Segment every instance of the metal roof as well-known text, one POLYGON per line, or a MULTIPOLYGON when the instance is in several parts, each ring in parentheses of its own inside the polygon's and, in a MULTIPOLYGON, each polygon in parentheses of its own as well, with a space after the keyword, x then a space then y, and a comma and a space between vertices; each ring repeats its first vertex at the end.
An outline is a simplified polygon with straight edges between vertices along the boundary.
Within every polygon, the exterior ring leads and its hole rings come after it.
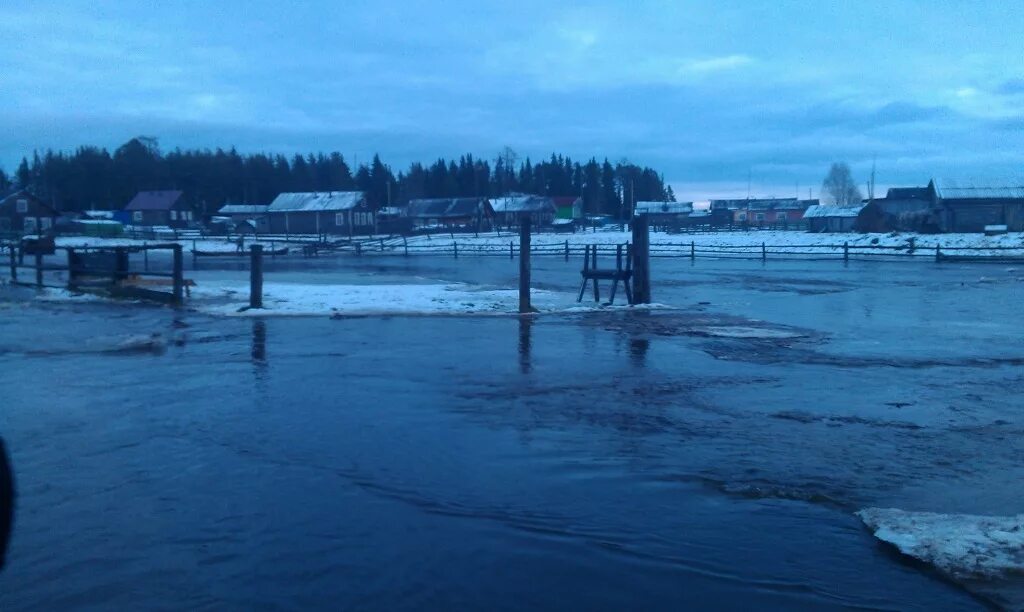
POLYGON ((268 205, 232 204, 226 204, 219 209, 218 213, 223 215, 240 214, 264 214, 268 209, 268 205))
POLYGON ((141 191, 137 193, 124 209, 128 211, 157 210, 169 210, 174 207, 183 194, 181 190, 164 190, 160 191, 141 191))
POLYGON ((856 218, 865 205, 860 203, 860 205, 848 206, 820 205, 811 205, 804 213, 803 218, 807 219, 812 218, 828 218, 832 217, 849 218, 856 218))
POLYGON ((284 193, 279 194, 268 207, 267 213, 292 212, 342 211, 353 209, 365 201, 364 193, 360 191, 336 191, 332 192, 306 192, 284 193))
POLYGON ((552 212, 556 209, 554 202, 551 198, 543 196, 526 195, 524 196, 512 196, 496 198, 491 201, 492 207, 496 213, 519 213, 552 212))
POLYGON ((639 201, 635 203, 634 214, 691 214, 693 207, 691 202, 674 202, 652 201, 639 201))
POLYGON ((970 182, 961 182, 949 180, 932 180, 938 198, 946 200, 953 199, 1024 199, 1024 181, 1016 180, 1000 186, 975 185, 970 182))
POLYGON ((483 198, 436 198, 432 199, 418 199, 410 200, 407 209, 407 215, 412 218, 429 219, 460 218, 471 217, 486 211, 487 200, 483 198))
POLYGON ((895 187, 888 189, 886 199, 895 200, 920 200, 929 199, 930 195, 928 187, 895 187))

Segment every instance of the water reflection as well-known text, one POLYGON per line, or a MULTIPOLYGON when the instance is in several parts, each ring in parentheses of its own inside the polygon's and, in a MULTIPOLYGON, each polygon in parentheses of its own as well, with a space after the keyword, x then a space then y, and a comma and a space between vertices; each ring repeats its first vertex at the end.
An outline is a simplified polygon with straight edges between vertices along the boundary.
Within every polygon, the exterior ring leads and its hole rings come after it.
POLYGON ((531 333, 533 322, 532 317, 524 316, 520 316, 519 321, 518 352, 520 369, 523 374, 527 374, 531 372, 532 368, 531 361, 531 333))
POLYGON ((629 347, 630 359, 633 365, 637 367, 644 367, 646 363, 646 359, 650 346, 650 339, 639 337, 634 337, 629 340, 629 347))
POLYGON ((253 362, 258 365, 266 365, 266 325, 264 321, 257 318, 253 320, 252 335, 252 346, 251 353, 253 362))

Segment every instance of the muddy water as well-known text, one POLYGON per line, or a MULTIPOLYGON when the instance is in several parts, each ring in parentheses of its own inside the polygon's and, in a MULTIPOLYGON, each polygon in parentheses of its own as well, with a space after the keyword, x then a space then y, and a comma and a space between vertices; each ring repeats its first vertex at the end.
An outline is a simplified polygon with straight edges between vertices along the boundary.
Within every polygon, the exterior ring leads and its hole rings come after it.
MULTIPOLYGON (((152 308, 87 305, 29 305, 7 292, 0 318, 0 383, 5 400, 0 427, 15 459, 21 495, 10 567, 0 577, 0 607, 7 609, 218 608, 646 608, 715 607, 970 609, 983 604, 924 568, 906 564, 877 544, 851 514, 864 505, 979 514, 1019 513, 1024 422, 1014 389, 1024 375, 1009 313, 1020 286, 1013 270, 794 263, 700 262, 696 265, 656 261, 655 299, 688 307, 685 312, 544 317, 534 322, 488 318, 405 318, 225 320, 152 308)), ((364 260, 339 273, 328 259, 303 274, 445 279, 504 285, 516 273, 510 261, 492 260, 364 260)), ((538 259, 534 278, 548 288, 575 290, 576 265, 538 259)), ((199 270, 194 276, 214 282, 230 270, 199 270)))

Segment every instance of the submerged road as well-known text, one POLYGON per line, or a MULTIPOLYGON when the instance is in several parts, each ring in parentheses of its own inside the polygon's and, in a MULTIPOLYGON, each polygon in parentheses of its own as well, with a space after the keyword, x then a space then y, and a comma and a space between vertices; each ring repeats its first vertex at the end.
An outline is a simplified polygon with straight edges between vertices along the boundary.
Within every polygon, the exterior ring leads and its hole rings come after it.
MULTIPOLYGON (((778 608, 975 609, 983 602, 919 565, 906 563, 872 538, 852 512, 870 506, 950 513, 1007 515, 1020 512, 1024 422, 1018 393, 1024 356, 1014 318, 1024 272, 1005 267, 938 266, 924 263, 759 262, 654 260, 653 299, 685 308, 679 311, 508 318, 279 318, 245 320, 125 305, 29 303, 22 292, 0 290, 0 384, 6 400, 0 423, 18 476, 19 510, 7 566, 0 576, 0 609, 450 608, 721 609, 778 608), (156 344, 124 342, 158 333, 156 344)), ((267 281, 382 282, 429 279, 513 287, 517 267, 505 258, 369 258, 267 261, 267 281)), ((536 258, 532 273, 538 287, 562 291, 578 289, 578 263, 536 258)), ((202 284, 239 276, 235 270, 202 266, 191 274, 202 284)))

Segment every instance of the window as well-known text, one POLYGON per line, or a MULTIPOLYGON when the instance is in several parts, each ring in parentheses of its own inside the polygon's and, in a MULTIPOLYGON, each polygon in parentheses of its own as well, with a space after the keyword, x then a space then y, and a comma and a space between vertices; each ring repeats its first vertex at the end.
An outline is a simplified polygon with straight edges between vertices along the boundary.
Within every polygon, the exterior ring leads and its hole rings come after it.
POLYGON ((141 211, 134 211, 133 214, 133 221, 139 222, 143 221, 143 212, 141 211))
POLYGON ((747 214, 744 212, 742 212, 738 214, 738 220, 742 222, 747 220, 747 214))
POLYGON ((193 212, 191 211, 184 211, 182 212, 184 220, 192 221, 193 219, 193 212))
POLYGON ((28 233, 35 233, 37 229, 37 222, 36 218, 32 217, 25 217, 23 225, 24 231, 28 233))
POLYGON ((171 209, 170 214, 170 220, 172 221, 176 221, 177 219, 177 211, 171 209))
POLYGON ((23 214, 28 212, 28 199, 18 199, 16 202, 16 212, 23 214))
POLYGON ((40 228, 43 230, 47 230, 51 228, 52 224, 52 220, 48 217, 44 217, 40 219, 40 228))
POLYGON ((765 219, 765 213, 756 213, 755 218, 758 221, 764 221, 765 219))
POLYGON ((343 213, 336 213, 335 220, 335 224, 338 226, 342 226, 346 225, 345 218, 345 214, 343 213))

